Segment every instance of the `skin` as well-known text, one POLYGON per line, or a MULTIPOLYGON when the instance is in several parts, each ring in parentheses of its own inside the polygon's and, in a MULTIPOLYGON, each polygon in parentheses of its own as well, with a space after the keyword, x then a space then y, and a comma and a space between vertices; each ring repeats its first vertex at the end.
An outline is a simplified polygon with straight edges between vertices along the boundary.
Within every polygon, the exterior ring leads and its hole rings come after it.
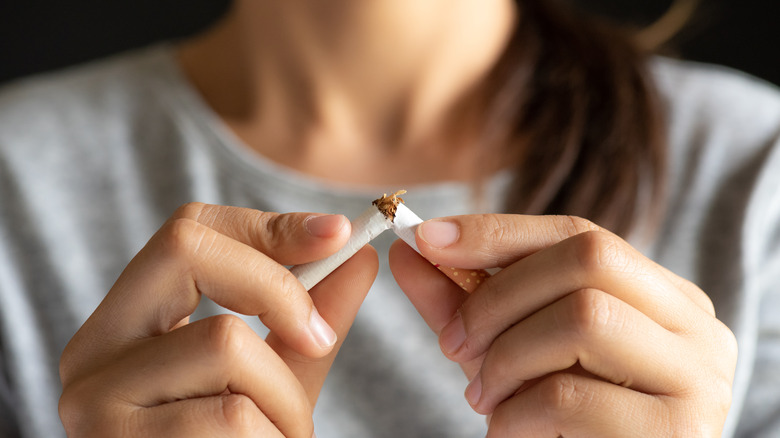
MULTIPOLYGON (((444 355, 461 364, 470 383, 464 392, 476 411, 489 416, 489 436, 719 436, 729 403, 736 356, 734 337, 715 317, 708 297, 694 286, 640 255, 623 240, 577 217, 468 216, 428 222, 419 229, 418 244, 430 261, 466 268, 503 267, 470 297, 401 242, 391 250, 391 267, 400 285, 440 339, 444 355)), ((281 214, 191 203, 177 210, 127 267, 98 308, 64 349, 60 369, 64 388, 59 411, 69 436, 259 436, 312 437, 311 412, 330 366, 377 271, 376 253, 368 246, 307 293, 284 267, 328 256, 345 243, 351 228, 345 217, 305 213, 281 214), (232 312, 258 316, 272 333, 263 341, 235 316, 218 316, 190 323, 189 318, 203 294, 232 312)), ((335 0, 321 3, 311 0, 240 0, 217 27, 181 45, 177 55, 182 71, 229 129, 250 149, 282 165, 310 175, 350 184, 409 184, 472 178, 474 103, 483 79, 497 59, 518 13, 509 0, 335 0)))
POLYGON ((313 431, 311 413, 326 374, 377 272, 377 255, 370 246, 363 249, 308 293, 283 265, 304 263, 329 255, 345 243, 352 228, 345 217, 297 213, 283 215, 229 207, 189 204, 179 209, 132 260, 103 301, 66 347, 59 368, 64 388, 59 412, 69 436, 145 436, 152 437, 275 436, 311 438, 313 431), (189 318, 203 294, 230 311, 258 316, 272 332, 266 340, 259 338, 242 320, 234 316, 221 315, 190 323, 189 318), (317 326, 317 314, 326 321, 317 326))
POLYGON ((476 412, 488 415, 489 437, 720 436, 728 410, 737 354, 736 341, 728 328, 716 319, 711 301, 699 288, 648 259, 617 236, 585 220, 571 217, 532 217, 516 215, 474 215, 428 221, 418 228, 417 243, 424 256, 444 265, 475 269, 503 268, 469 296, 405 244, 398 242, 391 248, 390 263, 397 282, 439 338, 442 351, 448 358, 459 363, 470 382, 464 392, 476 412))
POLYGON ((512 0, 375 0, 295 1, 239 0, 232 12, 217 28, 183 45, 179 53, 182 69, 206 100, 247 147, 280 164, 313 176, 349 184, 409 184, 451 180, 469 180, 473 174, 473 103, 483 79, 494 65, 510 34, 515 14, 512 0), (400 164, 406 168, 402 176, 395 170, 400 164))

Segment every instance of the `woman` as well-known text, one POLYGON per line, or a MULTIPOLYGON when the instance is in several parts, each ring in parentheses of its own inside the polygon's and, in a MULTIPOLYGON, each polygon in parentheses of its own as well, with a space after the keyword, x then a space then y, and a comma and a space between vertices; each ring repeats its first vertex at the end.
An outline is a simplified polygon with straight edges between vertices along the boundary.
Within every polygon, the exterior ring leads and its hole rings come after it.
POLYGON ((575 17, 557 2, 495 0, 332 2, 239 0, 212 31, 178 45, 157 47, 5 91, 0 99, 3 230, 3 356, 14 396, 15 426, 26 436, 57 434, 55 364, 61 347, 59 415, 69 436, 312 436, 494 436, 710 436, 775 432, 778 396, 760 391, 772 378, 770 319, 761 319, 759 303, 778 304, 773 286, 780 277, 777 239, 780 99, 775 90, 735 75, 658 59, 649 61, 620 34, 575 17), (407 205, 429 221, 418 228, 417 241, 425 257, 448 267, 503 268, 469 296, 406 246, 384 236, 365 248, 308 293, 284 267, 323 258, 344 245, 354 217, 379 193, 408 188, 407 205), (223 308, 256 318, 211 315, 223 308), (570 216, 523 216, 515 213, 556 213, 570 216))

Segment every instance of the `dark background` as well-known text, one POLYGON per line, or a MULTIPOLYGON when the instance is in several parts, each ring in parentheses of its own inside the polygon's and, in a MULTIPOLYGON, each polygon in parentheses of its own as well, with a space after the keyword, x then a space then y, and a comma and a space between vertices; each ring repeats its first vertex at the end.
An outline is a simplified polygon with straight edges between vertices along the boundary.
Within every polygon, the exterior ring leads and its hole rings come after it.
MULTIPOLYGON (((20 76, 70 65, 150 43, 157 40, 186 36, 208 25, 226 9, 230 0, 1 0, 0 5, 0 83, 20 76)), ((677 51, 685 58, 728 65, 780 84, 780 19, 780 0, 703 0, 701 9, 685 31, 674 40, 677 51)), ((641 24, 649 22, 661 15, 672 0, 573 0, 584 8, 632 23, 641 24)))

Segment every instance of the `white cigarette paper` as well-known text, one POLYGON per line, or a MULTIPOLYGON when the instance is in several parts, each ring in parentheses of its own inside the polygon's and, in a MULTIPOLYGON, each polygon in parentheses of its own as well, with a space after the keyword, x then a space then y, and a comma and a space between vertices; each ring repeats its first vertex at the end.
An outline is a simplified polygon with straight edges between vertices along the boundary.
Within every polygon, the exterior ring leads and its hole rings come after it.
POLYGON ((291 273, 309 290, 351 257, 359 250, 384 231, 390 228, 390 220, 376 207, 372 205, 367 209, 356 219, 352 223, 352 232, 346 244, 337 252, 326 258, 305 264, 295 266, 290 269, 291 273))
POLYGON ((416 243, 416 228, 424 221, 403 204, 398 204, 394 221, 389 225, 395 234, 411 247, 417 252, 420 253, 416 243))
MULTIPOLYGON (((352 233, 348 241, 343 248, 334 254, 324 259, 290 268, 293 275, 309 290, 356 253, 361 248, 387 229, 392 229, 397 236, 419 253, 419 249, 416 243, 416 229, 424 221, 403 204, 403 200, 398 196, 406 192, 402 190, 389 197, 385 195, 377 200, 352 223, 352 233)), ((443 267, 436 263, 431 262, 443 273, 467 292, 473 292, 490 274, 483 270, 473 270, 443 267)))

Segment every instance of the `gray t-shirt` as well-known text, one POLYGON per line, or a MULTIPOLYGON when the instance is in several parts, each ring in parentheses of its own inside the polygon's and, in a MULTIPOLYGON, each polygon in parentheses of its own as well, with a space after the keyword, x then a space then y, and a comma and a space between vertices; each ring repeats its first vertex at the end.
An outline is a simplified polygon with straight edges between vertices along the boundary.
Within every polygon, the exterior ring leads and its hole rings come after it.
MULTIPOLYGON (((45 437, 64 436, 56 411, 60 388, 56 367, 63 347, 100 301, 124 267, 178 205, 192 201, 244 206, 269 211, 319 211, 356 217, 378 195, 401 187, 352 187, 319 180, 273 164, 240 144, 201 100, 178 71, 169 46, 163 44, 70 70, 15 83, 0 92, 0 436, 45 437)), ((638 245, 647 255, 701 286, 715 301, 719 316, 737 334, 741 355, 726 437, 732 435, 739 421, 739 436, 778 436, 780 430, 780 266, 780 92, 766 84, 727 70, 659 59, 652 66, 669 107, 671 144, 667 214, 655 241, 638 245)), ((484 419, 471 411, 462 394, 467 382, 456 365, 443 358, 436 339, 392 279, 385 255, 393 236, 384 235, 374 242, 380 255, 381 271, 329 376, 314 416, 318 437, 484 437, 484 419)), ((408 187, 407 205, 424 218, 474 212, 469 185, 445 182, 408 187)), ((497 175, 490 183, 480 211, 496 211, 509 175, 497 175)), ((220 310, 205 302, 197 312, 200 317, 220 310)), ((265 329, 253 318, 246 318, 261 335, 265 329)))

